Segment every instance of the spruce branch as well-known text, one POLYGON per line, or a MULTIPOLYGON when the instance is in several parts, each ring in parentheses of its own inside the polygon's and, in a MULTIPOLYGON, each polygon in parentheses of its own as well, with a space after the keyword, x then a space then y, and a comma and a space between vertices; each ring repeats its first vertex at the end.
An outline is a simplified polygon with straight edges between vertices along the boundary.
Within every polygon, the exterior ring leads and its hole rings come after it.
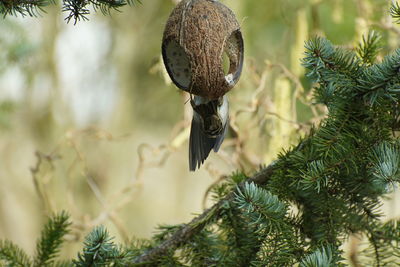
POLYGON ((54 259, 59 252, 64 237, 69 231, 68 227, 70 226, 69 215, 65 212, 61 212, 61 213, 50 218, 42 231, 41 237, 37 243, 36 250, 36 255, 34 259, 34 265, 32 266, 38 267, 49 266, 54 263, 54 259))
MULTIPOLYGON (((282 201, 275 195, 260 186, 256 186, 253 182, 245 183, 242 189, 238 188, 233 203, 239 210, 239 218, 244 221, 243 228, 248 228, 250 235, 254 235, 254 237, 244 236, 240 236, 240 242, 246 241, 247 245, 243 249, 251 250, 254 254, 248 256, 247 265, 250 261, 252 266, 291 266, 301 258, 299 256, 304 254, 304 250, 299 247, 301 247, 297 230, 294 229, 288 211, 288 206, 286 202, 282 201)), ((243 230, 238 229, 238 234, 243 230)), ((247 266, 245 263, 240 266, 247 266)))
POLYGON ((248 222, 250 221, 246 218, 240 210, 236 208, 226 208, 221 213, 221 220, 219 224, 221 235, 224 241, 223 244, 227 247, 221 254, 221 265, 228 266, 245 266, 249 264, 249 262, 253 260, 259 252, 262 245, 262 237, 253 234, 257 227, 258 226, 248 222))
POLYGON ((7 240, 3 241, 0 240, 0 264, 2 267, 4 263, 6 267, 7 266, 22 267, 27 267, 32 266, 32 264, 30 258, 26 255, 24 251, 17 246, 11 242, 7 240))
POLYGON ((400 175, 399 171, 400 163, 400 152, 399 148, 397 144, 391 144, 387 142, 383 142, 375 147, 374 148, 370 156, 372 161, 374 163, 370 170, 372 174, 375 178, 374 180, 377 185, 387 185, 388 183, 392 183, 400 181, 400 175))
POLYGON ((368 66, 374 65, 373 64, 378 54, 381 49, 380 40, 381 42, 381 36, 374 31, 370 31, 367 37, 363 36, 362 38, 362 42, 358 45, 357 49, 357 53, 358 57, 362 60, 362 62, 368 66))
POLYGON ((52 267, 75 267, 71 260, 66 260, 62 261, 58 261, 53 264, 52 267))
POLYGON ((320 248, 311 254, 306 256, 300 263, 300 267, 318 267, 322 266, 326 267, 330 267, 345 266, 338 262, 342 259, 336 255, 334 254, 338 254, 333 247, 333 246, 328 245, 320 248))
POLYGON ((74 22, 74 26, 79 20, 87 21, 88 19, 87 15, 91 14, 90 13, 89 6, 91 5, 95 11, 100 10, 103 15, 110 15, 112 10, 120 11, 119 8, 128 4, 141 3, 136 0, 132 1, 126 0, 63 0, 63 4, 62 11, 69 13, 65 19, 69 23, 72 19, 74 22))
POLYGON ((192 266, 214 266, 220 263, 218 254, 219 254, 218 248, 219 244, 219 241, 215 232, 211 228, 209 229, 206 227, 196 235, 191 238, 181 249, 183 262, 190 262, 192 266))
POLYGON ((361 252, 362 262, 370 266, 399 266, 398 260, 400 257, 400 221, 394 219, 388 221, 384 223, 379 222, 372 225, 366 234, 369 242, 368 247, 361 252))
POLYGON ((38 16, 41 12, 45 12, 43 8, 49 5, 50 4, 54 4, 54 0, 0 0, 0 15, 3 15, 4 18, 8 15, 16 16, 18 14, 22 15, 23 17, 26 16, 34 17, 38 16))
POLYGON ((84 245, 83 252, 78 254, 78 260, 73 261, 75 267, 109 266, 112 262, 113 266, 127 266, 127 262, 130 256, 130 253, 119 248, 112 241, 113 238, 109 236, 108 232, 103 226, 99 226, 94 229, 85 239, 84 245))
POLYGON ((396 89, 399 83, 398 75, 400 56, 398 51, 386 57, 382 63, 368 66, 361 61, 354 52, 335 47, 325 38, 315 38, 306 43, 307 52, 303 63, 309 71, 309 75, 318 85, 315 89, 317 98, 323 99, 329 110, 328 118, 324 119, 318 129, 313 128, 308 136, 301 140, 296 148, 281 153, 278 160, 255 176, 239 183, 238 187, 222 186, 216 190, 219 201, 213 206, 187 224, 176 228, 174 233, 168 232, 167 237, 148 249, 133 261, 138 264, 149 264, 185 246, 193 237, 204 233, 204 229, 212 225, 235 236, 221 237, 224 244, 245 244, 246 254, 240 254, 235 251, 225 253, 221 258, 224 262, 239 262, 250 255, 252 263, 261 265, 276 264, 286 265, 300 260, 304 255, 305 250, 298 250, 300 243, 310 247, 311 256, 303 260, 303 266, 325 266, 336 265, 340 260, 338 248, 348 234, 356 232, 366 233, 378 223, 381 215, 378 210, 382 202, 383 195, 388 192, 387 185, 398 181, 397 174, 399 159, 397 146, 391 134, 391 127, 394 117, 389 111, 393 109, 393 102, 400 99, 400 95, 396 89), (235 215, 240 217, 248 224, 247 228, 236 234, 237 222, 227 219, 234 210, 233 204, 240 212, 235 215), (294 203, 300 210, 299 215, 283 216, 285 205, 294 203), (249 229, 257 238, 242 237, 249 229), (279 222, 279 227, 272 227, 271 220, 279 222), (331 244, 331 248, 321 248, 321 244, 331 244), (259 228, 250 226, 258 224, 266 226, 259 228), (275 194, 280 200, 274 198, 275 194), (275 249, 281 248, 281 252, 275 249))
MULTIPOLYGON (((179 229, 169 238, 154 247, 147 250, 133 260, 133 264, 145 264, 153 261, 167 254, 168 251, 172 251, 174 250, 198 233, 212 220, 218 216, 224 208, 225 203, 234 200, 236 195, 236 191, 230 193, 211 207, 203 212, 202 214, 196 217, 190 222, 184 225, 179 229)), ((250 178, 239 184, 238 188, 243 188, 246 183, 254 183, 260 185, 267 183, 269 179, 277 168, 278 162, 275 161, 250 178)))
POLYGON ((74 26, 79 20, 87 21, 88 19, 86 15, 90 14, 90 10, 86 8, 88 4, 88 1, 82 0, 64 0, 63 3, 62 11, 64 12, 68 12, 69 13, 65 19, 68 24, 72 18, 74 21, 74 26))
POLYGON ((392 2, 391 5, 390 10, 390 14, 395 21, 396 23, 400 23, 400 6, 398 2, 392 2))
POLYGON ((277 230, 281 227, 280 224, 287 211, 287 207, 283 202, 279 201, 278 197, 272 194, 266 190, 262 188, 257 187, 253 182, 248 182, 244 184, 243 189, 238 188, 236 193, 235 191, 235 198, 233 202, 238 206, 238 208, 243 210, 251 217, 252 224, 257 225, 258 231, 266 230, 268 233, 274 230, 277 230))
MULTIPOLYGON (((84 21, 88 20, 87 16, 91 13, 89 8, 92 7, 95 12, 101 11, 103 15, 110 15, 112 10, 121 11, 118 9, 126 5, 132 5, 141 4, 141 0, 62 0, 62 12, 68 13, 65 19, 68 24, 72 20, 74 21, 74 25, 79 21, 83 20, 84 21)), ((55 0, 0 0, 0 15, 6 16, 9 15, 15 16, 19 14, 25 16, 35 17, 45 12, 44 8, 51 4, 55 4, 55 0)))

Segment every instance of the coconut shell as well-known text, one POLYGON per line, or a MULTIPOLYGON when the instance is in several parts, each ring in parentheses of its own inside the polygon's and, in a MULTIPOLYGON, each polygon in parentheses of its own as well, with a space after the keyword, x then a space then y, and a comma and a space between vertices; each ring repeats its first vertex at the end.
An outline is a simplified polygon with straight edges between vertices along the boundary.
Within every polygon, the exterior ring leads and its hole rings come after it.
POLYGON ((181 89, 190 93, 211 99, 217 99, 233 88, 239 79, 241 73, 243 62, 243 41, 240 26, 233 12, 227 7, 218 1, 210 0, 182 0, 175 8, 167 21, 163 37, 162 48, 163 61, 170 77, 175 84, 181 89), (224 52, 229 60, 229 70, 224 72, 224 64, 223 60, 224 52))

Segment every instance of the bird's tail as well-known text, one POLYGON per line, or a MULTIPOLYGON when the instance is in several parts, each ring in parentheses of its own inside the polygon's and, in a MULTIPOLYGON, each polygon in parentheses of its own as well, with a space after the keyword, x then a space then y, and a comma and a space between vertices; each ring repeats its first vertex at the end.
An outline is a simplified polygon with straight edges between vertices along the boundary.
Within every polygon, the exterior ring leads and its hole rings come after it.
POLYGON ((212 148, 216 152, 218 151, 224 139, 224 138, 229 124, 227 120, 222 131, 219 135, 211 137, 209 136, 203 131, 201 123, 201 119, 198 114, 194 113, 192 122, 189 143, 189 167, 190 171, 194 171, 202 165, 208 156, 212 148))

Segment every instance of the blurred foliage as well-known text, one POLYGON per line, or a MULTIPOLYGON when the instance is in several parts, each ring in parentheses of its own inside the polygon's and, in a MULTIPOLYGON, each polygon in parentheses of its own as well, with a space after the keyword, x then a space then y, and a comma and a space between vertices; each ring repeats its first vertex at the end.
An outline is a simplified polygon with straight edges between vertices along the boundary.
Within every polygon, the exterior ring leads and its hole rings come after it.
POLYGON ((7 129, 11 129, 11 120, 12 114, 15 110, 16 108, 14 103, 10 101, 7 101, 0 103, 0 129, 4 130, 7 129))
POLYGON ((68 233, 70 222, 68 221, 69 217, 67 213, 61 212, 60 214, 54 215, 50 218, 49 218, 42 231, 41 236, 37 243, 35 256, 31 259, 25 252, 16 245, 9 241, 1 242, 0 240, 0 264, 8 266, 28 267, 31 266, 35 267, 52 266, 67 266, 61 261, 55 261, 58 256, 64 236, 68 233))
MULTIPOLYGON (((119 11, 120 8, 128 4, 133 5, 139 3, 141 3, 140 0, 114 0, 110 1, 104 0, 62 0, 62 11, 68 13, 67 17, 65 19, 68 24, 72 19, 75 25, 79 20, 87 21, 90 13, 89 7, 91 6, 95 12, 99 10, 105 15, 110 15, 112 10, 119 11)), ((42 13, 46 13, 45 8, 49 5, 53 5, 57 2, 53 0, 15 0, 11 1, 7 0, 0 0, 0 13, 3 17, 10 16, 16 16, 20 15, 23 17, 27 16, 36 17, 42 13)))
POLYGON ((4 16, 9 15, 15 15, 19 14, 23 16, 29 15, 30 16, 37 16, 39 13, 39 11, 44 11, 43 8, 48 5, 55 2, 51 1, 44 0, 34 1, 25 0, 17 1, 7 1, 5 0, 0 2, 0 14, 4 16))
MULTIPOLYGON (((400 29, 393 25, 388 13, 391 0, 273 0, 243 1, 227 0, 222 1, 234 10, 241 24, 245 40, 246 60, 243 75, 237 87, 230 93, 232 122, 229 135, 218 155, 212 156, 199 173, 189 175, 187 171, 187 141, 190 116, 188 105, 184 105, 188 97, 182 94, 166 79, 160 56, 160 42, 165 22, 176 1, 147 1, 133 8, 126 8, 105 17, 94 14, 72 28, 64 23, 58 7, 54 5, 47 6, 39 18, 13 18, 8 14, 0 24, 0 180, 3 185, 0 189, 0 236, 15 240, 29 250, 34 251, 31 241, 42 224, 42 213, 47 214, 63 209, 69 210, 74 223, 64 256, 76 255, 83 236, 94 226, 103 223, 124 242, 128 242, 130 236, 148 237, 157 222, 181 222, 190 218, 189 213, 201 211, 200 202, 209 184, 223 180, 226 174, 238 169, 247 174, 263 164, 271 162, 283 148, 288 148, 326 116, 326 108, 312 102, 312 83, 305 75, 299 61, 304 56, 304 42, 315 34, 325 36, 335 44, 368 55, 371 51, 363 51, 364 44, 373 41, 368 34, 373 29, 380 37, 381 51, 373 50, 379 63, 383 56, 399 46, 400 29), (101 86, 109 86, 116 96, 111 98, 101 86), (91 54, 101 53, 100 60, 90 62, 91 54), (101 109, 104 101, 112 103, 110 108, 101 109), (115 77, 115 82, 109 84, 108 77, 115 77)), ((88 0, 81 10, 94 9, 88 0)), ((1 12, 9 11, 2 0, 1 12)), ((326 248, 319 248, 314 254, 323 253, 326 248)))

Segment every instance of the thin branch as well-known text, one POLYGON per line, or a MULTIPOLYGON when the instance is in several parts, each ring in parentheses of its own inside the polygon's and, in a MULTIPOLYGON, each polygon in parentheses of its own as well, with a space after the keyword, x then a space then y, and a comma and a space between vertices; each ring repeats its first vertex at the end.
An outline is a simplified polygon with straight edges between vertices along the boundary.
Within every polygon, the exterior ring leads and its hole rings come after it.
POLYGON ((376 266, 378 267, 380 267, 382 266, 381 263, 379 249, 376 239, 375 234, 372 230, 369 229, 371 235, 369 239, 372 245, 373 245, 376 262, 376 266))
MULTIPOLYGON (((141 4, 141 0, 62 0, 62 11, 68 14, 65 19, 68 23, 72 20, 74 21, 74 25, 81 20, 88 20, 88 16, 91 12, 88 7, 91 5, 96 13, 99 9, 104 15, 110 15, 111 10, 119 11, 119 8, 128 4, 133 5, 141 4)), ((0 0, 0 13, 4 18, 8 15, 14 15, 20 14, 24 16, 28 15, 32 17, 38 16, 41 12, 45 13, 44 7, 45 7, 51 4, 56 4, 56 0, 0 0)))
MULTIPOLYGON (((178 230, 168 239, 164 241, 160 244, 146 251, 134 260, 132 264, 144 264, 149 263, 177 248, 203 229, 211 219, 217 217, 222 210, 225 202, 233 200, 236 191, 234 191, 218 202, 188 223, 184 225, 178 230)), ((255 182, 255 184, 262 185, 266 183, 277 168, 277 161, 274 161, 252 177, 241 183, 237 187, 242 188, 247 183, 255 182)))
POLYGON ((38 12, 45 12, 43 8, 48 5, 50 4, 54 4, 54 1, 50 0, 0 0, 0 13, 3 17, 3 18, 7 16, 8 15, 14 15, 21 14, 24 18, 24 16, 28 15, 32 17, 37 16, 41 13, 38 12))
POLYGON ((32 0, 1 0, 0 2, 2 2, 6 4, 11 4, 16 6, 19 5, 36 5, 41 2, 43 2, 44 1, 32 0))

